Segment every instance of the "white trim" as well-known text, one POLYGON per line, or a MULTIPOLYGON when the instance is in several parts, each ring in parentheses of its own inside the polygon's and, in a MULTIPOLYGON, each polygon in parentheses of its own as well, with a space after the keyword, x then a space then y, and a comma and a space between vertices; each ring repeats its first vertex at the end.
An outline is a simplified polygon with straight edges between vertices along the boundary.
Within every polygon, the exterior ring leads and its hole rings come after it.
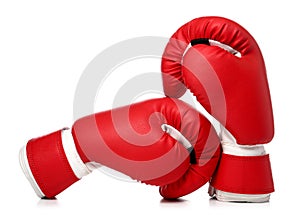
POLYGON ((183 65, 183 56, 185 56, 185 55, 190 48, 192 47, 190 42, 187 47, 185 49, 182 55, 181 61, 181 65, 183 65))
MULTIPOLYGON (((218 41, 210 39, 208 39, 209 45, 211 46, 215 46, 219 47, 237 57, 240 58, 242 57, 240 52, 236 50, 230 46, 226 44, 224 44, 218 41)), ((184 51, 182 55, 183 56, 185 55, 189 48, 190 49, 192 47, 191 44, 190 42, 184 51)))
POLYGON ((182 135, 180 131, 179 131, 173 127, 167 124, 162 124, 161 127, 163 131, 167 133, 172 137, 182 144, 187 150, 189 150, 193 148, 192 144, 182 135))
POLYGON ((238 51, 234 49, 228 45, 222 43, 211 39, 209 39, 209 44, 212 46, 217 46, 225 50, 239 58, 241 57, 241 53, 238 51))
POLYGON ((42 192, 34 178, 32 173, 28 162, 26 150, 26 146, 24 146, 20 149, 19 156, 19 162, 23 172, 26 177, 31 185, 37 196, 41 198, 45 197, 44 193, 42 192))
POLYGON ((225 128, 221 125, 220 126, 220 136, 222 145, 223 153, 232 155, 241 156, 261 156, 266 154, 266 152, 264 148, 264 145, 259 144, 255 145, 239 145, 236 141, 236 140, 230 132, 225 128))
POLYGON ((76 149, 72 134, 71 135, 71 131, 68 129, 64 129, 66 130, 62 130, 61 135, 62 141, 62 145, 68 161, 74 173, 78 179, 80 179, 84 176, 90 173, 91 171, 83 162, 80 157, 76 149))
POLYGON ((242 194, 226 192, 219 190, 215 189, 214 191, 215 197, 218 199, 216 200, 227 202, 246 202, 257 203, 268 202, 270 198, 270 194, 242 194))
POLYGON ((96 169, 98 169, 102 167, 104 167, 104 166, 98 163, 93 161, 94 162, 90 162, 86 163, 85 164, 90 171, 92 171, 96 169))

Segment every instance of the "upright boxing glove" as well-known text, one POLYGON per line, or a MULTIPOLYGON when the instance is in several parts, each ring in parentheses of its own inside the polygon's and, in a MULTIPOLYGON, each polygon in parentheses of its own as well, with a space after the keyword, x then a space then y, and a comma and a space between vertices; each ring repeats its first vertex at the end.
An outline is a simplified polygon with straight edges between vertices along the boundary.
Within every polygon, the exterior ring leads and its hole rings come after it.
POLYGON ((172 97, 181 97, 188 88, 207 111, 220 122, 221 126, 220 136, 222 144, 223 153, 217 170, 211 181, 210 194, 215 195, 218 200, 229 201, 263 202, 269 200, 270 195, 274 190, 272 175, 270 164, 269 155, 265 152, 263 144, 270 142, 273 137, 274 129, 272 108, 264 60, 257 44, 253 37, 240 25, 230 20, 219 17, 203 17, 192 20, 181 27, 173 34, 166 47, 162 59, 162 73, 165 95, 172 97))
POLYGON ((220 145, 217 135, 209 122, 193 108, 179 100, 167 98, 160 98, 146 101, 91 115, 81 118, 74 123, 72 129, 63 129, 44 136, 29 140, 27 144, 20 152, 20 162, 24 173, 39 197, 52 198, 83 177, 91 172, 95 164, 103 165, 112 168, 129 176, 136 180, 153 185, 164 186, 178 180, 185 175, 194 174, 189 172, 192 165, 197 165, 202 168, 197 171, 199 179, 192 188, 179 193, 187 194, 209 180, 218 163, 220 152, 220 145))

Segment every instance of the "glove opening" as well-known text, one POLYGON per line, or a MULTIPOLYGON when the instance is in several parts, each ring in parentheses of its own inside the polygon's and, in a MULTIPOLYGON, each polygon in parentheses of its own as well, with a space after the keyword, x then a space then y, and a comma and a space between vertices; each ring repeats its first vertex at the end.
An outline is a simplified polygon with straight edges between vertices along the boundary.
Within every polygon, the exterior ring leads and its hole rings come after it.
POLYGON ((221 48, 226 51, 227 51, 235 56, 239 58, 241 58, 241 53, 238 51, 234 49, 228 45, 222 43, 211 39, 205 38, 199 38, 191 40, 191 46, 198 45, 198 44, 202 44, 212 46, 216 46, 221 48))

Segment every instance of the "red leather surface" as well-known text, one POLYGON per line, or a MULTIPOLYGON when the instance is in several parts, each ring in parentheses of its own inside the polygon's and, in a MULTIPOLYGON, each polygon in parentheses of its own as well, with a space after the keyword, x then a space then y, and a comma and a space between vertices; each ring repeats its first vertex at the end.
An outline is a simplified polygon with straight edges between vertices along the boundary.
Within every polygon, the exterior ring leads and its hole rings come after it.
POLYGON ((236 193, 243 194, 262 194, 274 192, 274 186, 273 184, 271 167, 269 157, 268 155, 260 156, 235 156, 226 154, 222 154, 219 166, 211 182, 212 186, 219 190, 236 193))
POLYGON ((195 110, 188 105, 179 100, 167 98, 155 99, 142 102, 85 117, 76 121, 72 129, 72 133, 79 153, 81 157, 85 162, 94 161, 124 173, 137 180, 150 184, 162 186, 161 191, 162 196, 169 198, 175 198, 189 193, 200 187, 210 179, 219 159, 220 149, 218 138, 210 123, 201 115, 195 110), (167 124, 172 126, 182 133, 194 147, 197 160, 197 164, 190 164, 189 154, 185 148, 168 134, 162 131, 161 124, 167 124), (171 188, 176 186, 176 190, 171 188))

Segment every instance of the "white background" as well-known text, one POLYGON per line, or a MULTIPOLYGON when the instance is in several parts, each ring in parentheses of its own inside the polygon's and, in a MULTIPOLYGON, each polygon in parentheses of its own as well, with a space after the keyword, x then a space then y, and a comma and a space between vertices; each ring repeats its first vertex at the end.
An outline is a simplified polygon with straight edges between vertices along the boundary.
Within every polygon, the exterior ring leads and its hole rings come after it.
MULTIPOLYGON (((1 163, 0 200, 0 209, 9 213, 48 214, 63 214, 75 212, 90 214, 186 214, 192 212, 199 214, 245 214, 293 211, 298 211, 297 200, 299 174, 299 131, 298 126, 300 105, 299 100, 300 85, 299 80, 299 42, 300 34, 299 25, 300 15, 297 1, 238 1, 225 0, 169 1, 80 1, 12 1, 0 2, 0 91, 1 95, 0 128, 0 159, 1 163), (104 49, 120 41, 140 36, 158 36, 169 37, 178 27, 194 18, 207 15, 223 16, 235 20, 246 28, 256 39, 263 53, 266 63, 273 104, 276 131, 274 139, 267 147, 271 159, 276 192, 272 194, 270 203, 256 204, 244 204, 224 203, 209 199, 206 186, 176 202, 164 202, 159 195, 157 188, 136 183, 129 183, 114 179, 98 171, 78 182, 58 196, 58 200, 54 201, 38 200, 22 173, 18 163, 18 151, 30 138, 39 136, 72 124, 73 118, 73 101, 75 89, 81 74, 89 62, 104 49)), ((133 68, 142 70, 150 68, 160 72, 160 61, 152 60, 133 68)))

